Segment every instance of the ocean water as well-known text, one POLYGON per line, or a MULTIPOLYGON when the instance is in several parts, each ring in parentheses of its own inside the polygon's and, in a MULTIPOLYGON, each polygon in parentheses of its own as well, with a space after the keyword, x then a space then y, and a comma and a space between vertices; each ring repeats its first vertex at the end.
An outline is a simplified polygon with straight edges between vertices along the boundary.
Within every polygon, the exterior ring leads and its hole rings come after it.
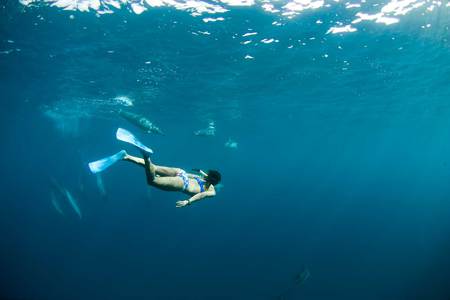
POLYGON ((0 123, 2 131, 0 199, 0 299, 327 299, 450 300, 450 8, 447 1, 415 0, 344 1, 334 0, 239 1, 75 0, 4 0, 0 2, 0 123), (163 192, 146 185, 143 168, 121 161, 98 176, 90 174, 87 163, 124 149, 137 156, 140 152, 114 139, 118 126, 128 129, 154 150, 154 163, 184 168, 219 169, 223 185, 216 197, 180 209, 174 203, 187 197, 180 193, 163 192), (120 116, 120 110, 141 114, 159 126, 165 135, 147 134, 120 116), (214 124, 215 136, 195 136, 194 132, 214 124), (66 191, 78 202, 79 215, 69 202, 66 191))

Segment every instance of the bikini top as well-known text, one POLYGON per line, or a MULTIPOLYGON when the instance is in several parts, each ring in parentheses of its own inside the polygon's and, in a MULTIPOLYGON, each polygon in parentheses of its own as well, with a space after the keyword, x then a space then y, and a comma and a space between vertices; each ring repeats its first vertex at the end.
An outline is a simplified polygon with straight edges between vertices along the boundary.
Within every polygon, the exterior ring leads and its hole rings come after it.
POLYGON ((200 189, 200 192, 204 192, 205 191, 204 184, 205 186, 205 182, 201 179, 199 177, 195 177, 196 180, 199 185, 200 189))

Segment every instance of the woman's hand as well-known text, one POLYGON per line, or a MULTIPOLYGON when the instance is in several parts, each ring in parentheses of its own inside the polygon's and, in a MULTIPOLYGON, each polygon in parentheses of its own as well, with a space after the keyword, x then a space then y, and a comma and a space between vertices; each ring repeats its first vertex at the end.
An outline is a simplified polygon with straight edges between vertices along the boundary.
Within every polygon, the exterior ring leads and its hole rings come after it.
POLYGON ((182 201, 177 201, 176 203, 176 207, 178 208, 183 207, 189 205, 189 201, 187 200, 180 200, 182 201))

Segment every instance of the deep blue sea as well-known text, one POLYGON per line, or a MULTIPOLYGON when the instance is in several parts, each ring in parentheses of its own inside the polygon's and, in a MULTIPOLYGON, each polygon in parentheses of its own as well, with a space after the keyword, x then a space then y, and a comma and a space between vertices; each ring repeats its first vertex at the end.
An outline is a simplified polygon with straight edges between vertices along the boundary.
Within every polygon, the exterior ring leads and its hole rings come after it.
POLYGON ((168 299, 431 300, 450 300, 450 6, 447 1, 415 0, 226 0, 1 0, 0 5, 0 120, 1 136, 0 167, 0 300, 168 299), (175 201, 187 199, 183 193, 161 191, 147 185, 143 168, 121 161, 99 175, 89 173, 88 163, 123 149, 134 155, 141 155, 134 147, 117 141, 114 134, 119 127, 127 129, 155 151, 151 158, 157 164, 185 168, 217 169, 222 173, 223 186, 215 197, 178 209, 175 201), (143 115, 164 131, 164 135, 146 133, 119 115, 120 110, 143 115), (214 123, 215 136, 198 136, 193 133, 214 123), (80 215, 71 207, 66 190, 79 205, 80 215))

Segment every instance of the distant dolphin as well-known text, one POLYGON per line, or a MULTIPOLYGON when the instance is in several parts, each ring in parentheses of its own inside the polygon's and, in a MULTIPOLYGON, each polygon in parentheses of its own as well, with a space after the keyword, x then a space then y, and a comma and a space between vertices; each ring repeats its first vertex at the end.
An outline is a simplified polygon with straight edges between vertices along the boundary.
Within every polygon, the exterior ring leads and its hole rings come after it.
POLYGON ((225 143, 225 147, 233 149, 237 149, 238 147, 238 143, 230 138, 229 138, 227 142, 225 143))
POLYGON ((199 129, 201 130, 194 131, 194 135, 199 136, 215 136, 216 129, 215 127, 215 123, 214 121, 210 121, 208 127, 204 129, 199 129))
POLYGON ((79 217, 80 219, 82 218, 81 211, 76 200, 72 195, 66 188, 65 191, 66 198, 69 202, 69 203, 72 207, 79 217))
POLYGON ((311 275, 309 270, 307 267, 303 267, 302 271, 298 273, 295 275, 293 284, 290 286, 279 295, 276 299, 278 300, 282 300, 286 299, 289 294, 297 287, 301 286, 309 279, 311 275))
POLYGON ((138 127, 147 133, 163 134, 162 131, 149 120, 143 116, 138 114, 133 113, 120 110, 118 114, 134 125, 138 127))
POLYGON ((52 204, 57 211, 62 214, 65 214, 62 212, 66 211, 66 205, 62 204, 61 199, 65 199, 79 217, 81 220, 82 216, 81 211, 78 204, 76 200, 70 192, 66 189, 61 186, 55 178, 51 178, 51 180, 53 188, 51 192, 51 200, 52 204), (62 206, 64 206, 64 210, 63 211, 62 206))
POLYGON ((58 213, 62 215, 64 215, 64 213, 58 200, 57 199, 54 191, 51 191, 51 202, 53 206, 58 213))
POLYGON ((106 192, 102 177, 100 173, 97 173, 96 176, 96 180, 97 186, 99 190, 101 197, 106 197, 106 192))

